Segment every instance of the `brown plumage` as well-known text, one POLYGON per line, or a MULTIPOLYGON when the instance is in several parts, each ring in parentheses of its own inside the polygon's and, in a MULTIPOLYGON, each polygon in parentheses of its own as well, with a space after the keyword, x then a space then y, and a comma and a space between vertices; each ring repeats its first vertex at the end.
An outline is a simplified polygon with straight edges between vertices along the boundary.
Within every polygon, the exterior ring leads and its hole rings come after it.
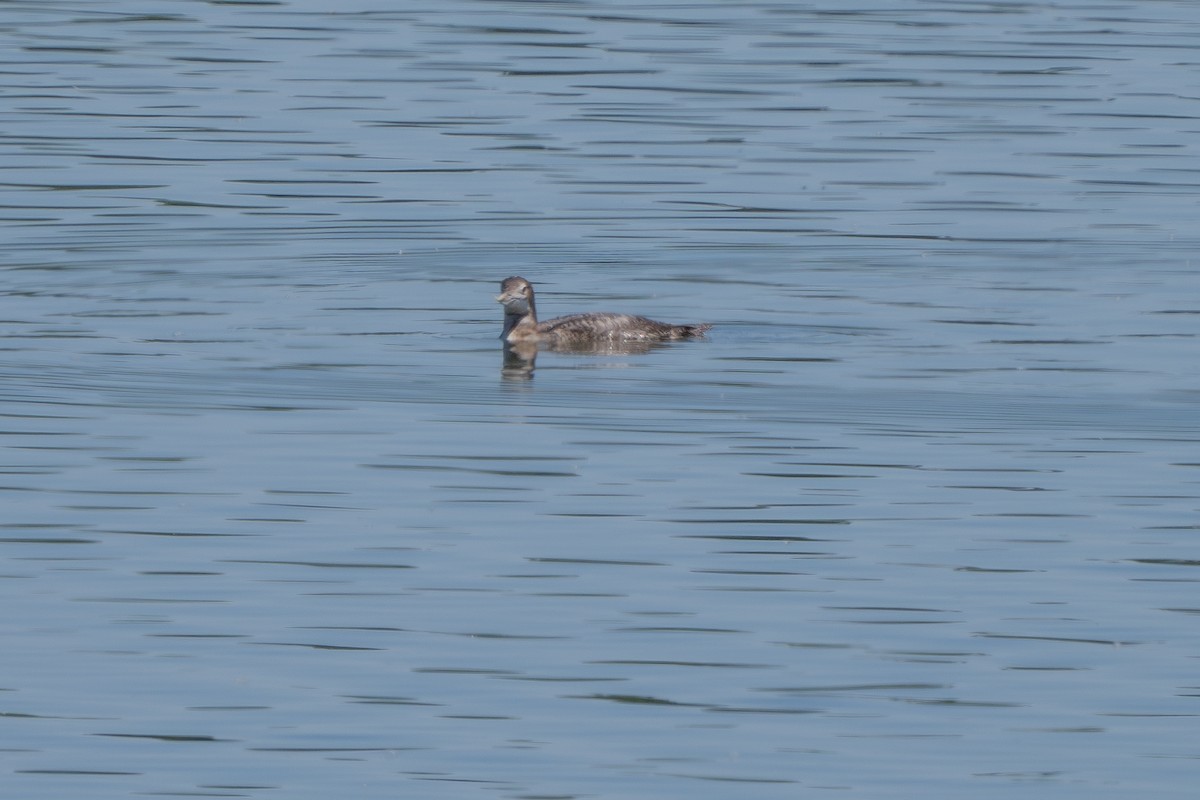
POLYGON ((505 306, 504 328, 500 337, 509 343, 545 343, 565 345, 576 345, 611 342, 657 342, 701 337, 710 328, 711 324, 689 324, 673 325, 634 315, 599 312, 568 315, 541 322, 537 320, 533 286, 524 278, 513 276, 501 282, 501 294, 495 298, 505 306))

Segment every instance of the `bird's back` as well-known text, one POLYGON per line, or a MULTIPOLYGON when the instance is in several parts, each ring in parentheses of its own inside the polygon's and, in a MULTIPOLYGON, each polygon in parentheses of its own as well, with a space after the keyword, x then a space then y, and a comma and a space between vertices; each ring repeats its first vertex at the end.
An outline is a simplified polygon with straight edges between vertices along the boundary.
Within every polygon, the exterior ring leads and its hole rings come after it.
POLYGON ((538 333, 549 338, 567 341, 619 340, 628 341, 659 341, 700 337, 712 326, 707 324, 687 325, 675 325, 664 323, 641 316, 606 312, 592 312, 564 316, 538 323, 538 333))

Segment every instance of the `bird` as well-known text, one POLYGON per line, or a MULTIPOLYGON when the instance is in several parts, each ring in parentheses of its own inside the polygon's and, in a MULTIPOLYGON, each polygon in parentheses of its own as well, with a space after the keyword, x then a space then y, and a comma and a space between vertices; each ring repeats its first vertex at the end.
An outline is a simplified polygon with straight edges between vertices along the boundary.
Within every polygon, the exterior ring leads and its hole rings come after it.
POLYGON ((508 345, 527 344, 543 344, 571 347, 624 343, 634 344, 700 338, 711 328, 711 324, 669 324, 641 316, 606 312, 594 312, 566 315, 541 322, 537 320, 534 287, 524 277, 512 276, 501 281, 501 292, 495 299, 504 306, 505 315, 501 337, 508 345))

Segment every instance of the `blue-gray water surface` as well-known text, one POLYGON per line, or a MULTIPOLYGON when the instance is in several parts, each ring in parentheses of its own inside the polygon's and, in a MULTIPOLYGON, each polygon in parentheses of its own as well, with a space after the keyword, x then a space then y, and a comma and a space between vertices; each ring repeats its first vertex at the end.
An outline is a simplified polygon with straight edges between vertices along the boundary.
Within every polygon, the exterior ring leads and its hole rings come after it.
POLYGON ((17 0, 0 4, 0 225, 0 590, 6 607, 0 707, 4 797, 471 798, 1065 798, 1192 797, 1200 770, 1200 371, 1196 340, 1200 317, 1200 4, 1168 0, 749 2, 586 0, 488 2, 17 0), (507 365, 499 341, 498 281, 515 273, 537 284, 542 314, 611 309, 716 325, 706 339, 641 352, 538 353, 534 364, 507 365))

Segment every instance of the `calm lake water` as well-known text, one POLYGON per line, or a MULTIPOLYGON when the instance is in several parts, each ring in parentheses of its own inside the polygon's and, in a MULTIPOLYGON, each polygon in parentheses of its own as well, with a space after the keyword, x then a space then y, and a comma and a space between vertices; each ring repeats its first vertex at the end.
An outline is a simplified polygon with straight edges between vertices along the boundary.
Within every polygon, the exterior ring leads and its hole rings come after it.
POLYGON ((0 580, 6 614, 0 696, 5 797, 472 798, 1176 798, 1193 797, 1200 768, 1200 153, 1200 4, 1164 0, 1064 2, 500 2, 387 3, 20 0, 3 4, 0 308, 0 580), (513 273, 535 282, 543 315, 602 309, 716 324, 708 338, 636 354, 539 353, 534 370, 504 370, 496 290, 513 273))

